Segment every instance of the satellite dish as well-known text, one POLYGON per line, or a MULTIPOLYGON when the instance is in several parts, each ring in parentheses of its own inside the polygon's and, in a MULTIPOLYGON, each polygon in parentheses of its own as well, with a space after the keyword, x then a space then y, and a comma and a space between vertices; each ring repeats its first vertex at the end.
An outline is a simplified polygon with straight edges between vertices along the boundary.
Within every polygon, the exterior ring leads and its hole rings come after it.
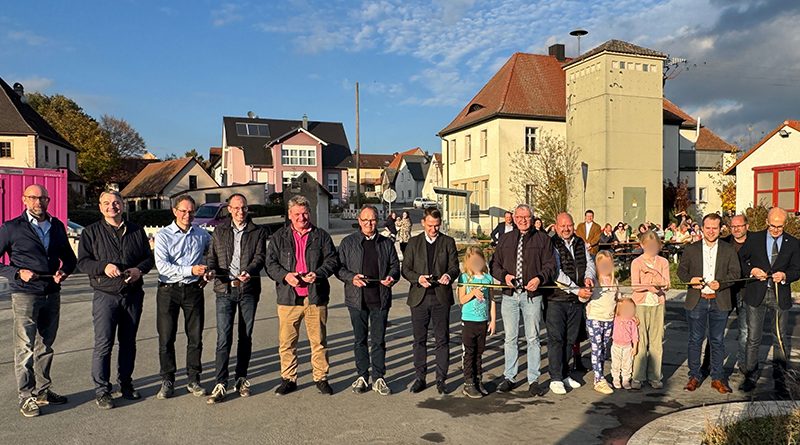
POLYGON ((397 194, 395 190, 393 189, 385 189, 382 194, 383 200, 389 203, 393 203, 397 198, 397 194))
POLYGON ((248 118, 252 118, 251 119, 258 117, 257 116, 253 111, 248 111, 247 114, 248 118))

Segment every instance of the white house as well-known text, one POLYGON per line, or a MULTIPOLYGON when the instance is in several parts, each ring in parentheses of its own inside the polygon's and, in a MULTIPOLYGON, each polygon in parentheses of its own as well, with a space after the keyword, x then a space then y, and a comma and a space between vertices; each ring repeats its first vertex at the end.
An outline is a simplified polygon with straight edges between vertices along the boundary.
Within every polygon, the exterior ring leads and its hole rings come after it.
POLYGON ((397 202, 406 203, 412 202, 415 198, 422 196, 423 188, 431 162, 429 157, 424 155, 408 155, 403 157, 400 166, 395 177, 394 186, 397 196, 397 202))
POLYGON ((768 207, 779 206, 790 212, 799 212, 800 190, 800 120, 787 120, 779 125, 762 139, 727 169, 724 173, 736 176, 736 203, 737 211, 741 211, 756 204, 764 205, 768 207))
POLYGON ((444 183, 443 178, 443 171, 442 158, 440 153, 436 153, 430 158, 430 163, 422 190, 421 197, 427 198, 436 201, 438 197, 434 191, 434 187, 442 187, 444 183))
POLYGON ((129 211, 153 209, 169 209, 171 204, 171 197, 183 191, 211 188, 220 186, 194 157, 157 162, 149 164, 120 192, 127 203, 129 211))

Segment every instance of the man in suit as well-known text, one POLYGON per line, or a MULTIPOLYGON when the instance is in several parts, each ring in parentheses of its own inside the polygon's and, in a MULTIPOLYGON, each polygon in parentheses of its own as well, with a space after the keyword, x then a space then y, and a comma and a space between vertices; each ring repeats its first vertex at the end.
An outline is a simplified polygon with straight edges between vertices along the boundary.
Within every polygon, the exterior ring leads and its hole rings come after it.
POLYGON ((504 221, 499 223, 491 233, 492 245, 496 247, 499 242, 500 237, 505 234, 513 231, 516 227, 516 226, 513 220, 513 213, 507 210, 504 215, 504 221))
POLYGON ((775 389, 779 396, 784 397, 788 395, 785 379, 789 354, 786 341, 789 314, 792 304, 790 284, 800 278, 800 244, 796 238, 783 232, 788 216, 786 211, 776 207, 769 211, 767 219, 767 230, 751 233, 747 238, 739 253, 743 273, 754 279, 747 283, 745 290, 745 301, 747 308, 748 333, 745 372, 746 377, 739 389, 744 392, 750 392, 755 389, 759 373, 759 349, 763 332, 766 311, 773 311, 776 322, 769 330, 775 331, 773 346, 773 374, 775 389))
POLYGON ((426 389, 427 359, 427 340, 429 327, 432 323, 435 339, 436 371, 436 386, 438 394, 444 394, 449 362, 449 321, 450 309, 454 302, 452 283, 459 273, 458 257, 454 239, 439 232, 442 218, 440 211, 434 208, 430 208, 425 211, 422 221, 424 232, 411 238, 405 252, 402 267, 402 275, 411 283, 407 302, 410 307, 413 331, 413 350, 416 379, 410 390, 414 394, 426 389))
POLYGON ((728 243, 719 241, 721 219, 719 215, 712 213, 705 216, 702 221, 703 239, 687 246, 681 258, 677 274, 681 280, 690 284, 684 304, 686 311, 689 330, 688 351, 689 380, 684 389, 693 393, 700 385, 703 377, 701 369, 701 355, 703 343, 707 335, 711 348, 711 367, 712 387, 723 395, 732 392, 727 382, 723 364, 725 355, 724 346, 724 334, 728 316, 732 308, 731 289, 735 280, 740 278, 741 270, 736 250, 728 243))
POLYGON ((596 223, 594 221, 594 213, 591 209, 585 211, 585 220, 577 226, 575 232, 584 242, 589 248, 590 254, 594 257, 597 253, 599 249, 599 244, 602 231, 601 227, 596 223))

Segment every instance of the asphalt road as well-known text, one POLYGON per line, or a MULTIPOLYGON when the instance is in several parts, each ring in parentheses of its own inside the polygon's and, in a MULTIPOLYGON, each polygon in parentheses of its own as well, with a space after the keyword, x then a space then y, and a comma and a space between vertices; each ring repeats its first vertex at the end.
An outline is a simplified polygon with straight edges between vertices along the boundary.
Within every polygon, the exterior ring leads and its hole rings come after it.
MULTIPOLYGON (((218 406, 206 406, 205 400, 185 393, 185 374, 179 373, 177 397, 164 401, 154 399, 159 385, 155 320, 155 274, 147 275, 147 296, 138 339, 139 350, 134 382, 145 398, 137 402, 117 400, 118 408, 102 412, 94 403, 90 371, 92 348, 91 299, 86 276, 73 276, 63 290, 61 323, 52 371, 54 389, 70 398, 68 405, 44 407, 39 418, 27 419, 19 415, 13 370, 11 310, 8 298, 0 299, 0 343, 7 346, 0 351, 0 423, 0 443, 122 444, 229 443, 302 443, 311 441, 323 443, 560 443, 567 444, 622 443, 640 426, 665 413, 702 404, 745 399, 739 392, 727 397, 714 393, 708 383, 692 394, 685 393, 686 324, 679 300, 668 303, 665 365, 666 389, 657 391, 652 389, 601 396, 587 385, 564 396, 527 397, 526 386, 510 394, 493 394, 481 400, 467 399, 460 394, 460 344, 457 309, 453 308, 449 395, 437 396, 433 388, 415 396, 407 391, 413 379, 409 309, 404 303, 407 283, 398 284, 388 330, 388 382, 395 394, 384 398, 374 393, 355 395, 348 388, 355 375, 350 325, 340 283, 335 283, 330 310, 328 337, 331 367, 330 380, 336 393, 331 397, 318 394, 311 381, 308 344, 303 333, 300 345, 300 391, 281 398, 272 393, 279 381, 277 350, 277 324, 273 284, 265 279, 263 296, 257 312, 254 352, 250 373, 253 395, 246 400, 234 396, 218 406)), ((207 289, 203 383, 210 389, 216 337, 213 296, 207 289)), ((485 359, 487 388, 493 389, 503 365, 502 334, 491 337, 485 359)), ((179 330, 178 365, 182 367, 185 338, 179 330)), ((735 348, 735 331, 726 338, 730 349, 735 348)), ((592 376, 573 375, 583 382, 592 376)), ((796 330, 796 312, 791 319, 796 330)), ((545 379, 547 361, 542 362, 545 379)))

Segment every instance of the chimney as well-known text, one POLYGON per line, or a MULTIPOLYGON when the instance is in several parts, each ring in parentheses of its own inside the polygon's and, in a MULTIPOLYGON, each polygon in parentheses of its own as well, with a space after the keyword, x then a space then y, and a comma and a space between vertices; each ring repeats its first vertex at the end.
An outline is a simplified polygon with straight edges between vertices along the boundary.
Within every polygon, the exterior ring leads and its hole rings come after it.
POLYGON ((304 130, 308 130, 308 118, 306 114, 304 114, 302 118, 302 127, 304 130))
POLYGON ((13 84, 13 89, 15 92, 20 98, 24 97, 24 88, 22 84, 18 82, 13 84))
POLYGON ((565 61, 565 44, 554 44, 548 47, 548 52, 550 56, 554 56, 557 60, 561 62, 565 61))

